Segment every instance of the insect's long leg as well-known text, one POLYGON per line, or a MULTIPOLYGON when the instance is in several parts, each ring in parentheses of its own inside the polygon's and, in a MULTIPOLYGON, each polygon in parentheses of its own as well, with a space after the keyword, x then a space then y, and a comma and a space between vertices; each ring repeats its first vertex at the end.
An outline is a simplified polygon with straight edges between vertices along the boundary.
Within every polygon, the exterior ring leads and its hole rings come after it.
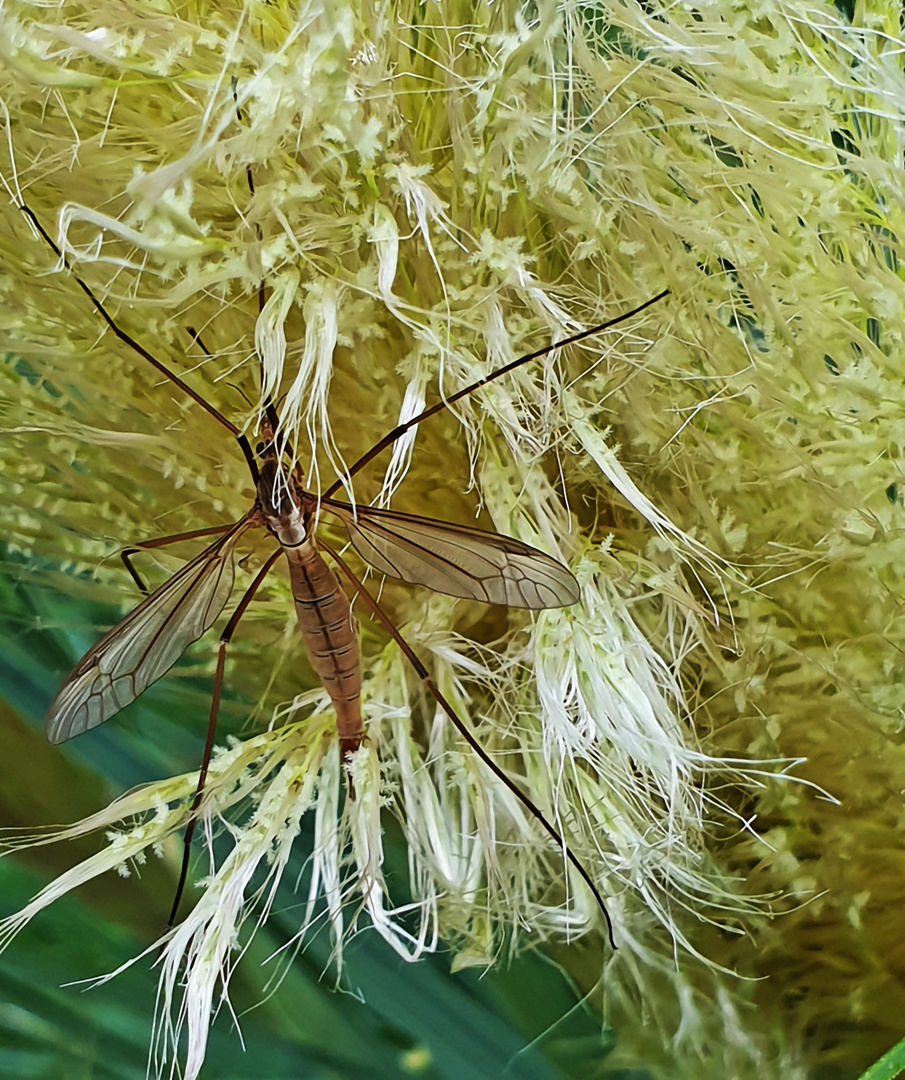
POLYGON ((132 563, 132 557, 141 552, 166 546, 182 541, 186 541, 203 537, 217 535, 224 533, 231 528, 231 524, 225 524, 151 539, 123 549, 120 553, 123 563, 142 594, 147 596, 150 592, 132 563))
POLYGON ((397 643, 419 677, 461 735, 485 765, 500 779, 544 829, 566 856, 590 889, 606 920, 609 940, 612 947, 616 948, 612 923, 604 901, 597 887, 581 862, 572 852, 559 832, 547 819, 537 806, 493 760, 469 730, 431 678, 426 668, 373 597, 343 560, 330 546, 319 539, 318 543, 334 560, 362 600, 397 643))
POLYGON ((504 376, 524 364, 547 355, 557 349, 571 345, 604 331, 637 315, 669 294, 670 289, 665 289, 639 306, 604 323, 583 331, 559 342, 544 347, 514 360, 457 392, 439 401, 421 413, 396 427, 389 432, 347 470, 345 478, 337 479, 322 496, 328 499, 341 487, 345 479, 352 477, 375 457, 414 427, 478 389, 504 376))
POLYGON ((226 650, 239 622, 263 581, 282 552, 279 546, 268 558, 241 599, 223 631, 220 638, 209 720, 203 757, 183 843, 183 857, 176 891, 166 927, 171 928, 174 924, 187 878, 190 856, 190 848, 197 822, 197 812, 201 804, 213 747, 225 667, 226 650))
POLYGON ((90 287, 75 271, 60 249, 43 227, 34 212, 24 203, 18 207, 69 271, 81 290, 85 293, 114 335, 149 363, 161 374, 178 387, 235 437, 249 466, 254 480, 257 481, 257 465, 246 436, 220 412, 187 384, 174 372, 156 358, 129 334, 120 328, 90 287))

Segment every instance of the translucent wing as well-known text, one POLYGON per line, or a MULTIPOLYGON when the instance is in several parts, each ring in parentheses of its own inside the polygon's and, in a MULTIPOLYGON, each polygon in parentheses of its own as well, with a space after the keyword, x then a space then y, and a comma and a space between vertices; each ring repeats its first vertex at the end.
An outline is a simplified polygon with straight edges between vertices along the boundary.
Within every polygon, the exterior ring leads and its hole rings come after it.
POLYGON ((181 569, 106 634, 79 662, 52 702, 45 721, 45 734, 51 743, 58 744, 102 724, 122 710, 171 667, 186 649, 213 624, 228 600, 234 581, 232 554, 236 539, 249 526, 245 519, 222 538, 181 569))
POLYGON ((580 594, 578 583, 566 567, 538 550, 512 538, 454 524, 392 511, 365 507, 354 509, 347 504, 326 498, 321 504, 342 519, 354 548, 362 558, 378 572, 449 595, 507 606, 538 609, 568 606, 578 601, 580 594))

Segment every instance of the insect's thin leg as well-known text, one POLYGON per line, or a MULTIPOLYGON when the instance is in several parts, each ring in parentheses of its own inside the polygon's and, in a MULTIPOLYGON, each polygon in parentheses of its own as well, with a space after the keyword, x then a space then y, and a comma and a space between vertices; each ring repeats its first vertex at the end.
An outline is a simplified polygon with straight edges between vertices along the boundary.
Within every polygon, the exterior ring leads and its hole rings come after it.
POLYGON ((76 272, 55 242, 46 231, 33 211, 24 203, 18 207, 67 269, 80 288, 84 292, 115 336, 149 363, 162 375, 178 387, 235 437, 254 476, 256 472, 255 460, 246 436, 220 412, 187 384, 174 372, 156 358, 128 333, 120 328, 90 287, 76 272))
POLYGON ((277 548, 266 561, 243 596, 229 620, 220 638, 209 720, 203 757, 183 843, 183 857, 176 891, 167 924, 167 930, 173 927, 187 879, 191 845, 197 822, 197 812, 201 803, 212 753, 225 667, 226 650, 239 622, 263 581, 282 552, 282 548, 277 548))
POLYGON ((132 563, 132 557, 141 552, 162 547, 182 541, 186 541, 203 537, 221 534, 232 528, 233 524, 226 524, 147 540, 123 549, 120 553, 123 562, 130 575, 143 595, 149 595, 148 587, 143 581, 132 563))
POLYGON ((606 920, 609 941, 612 947, 616 948, 612 923, 603 898, 588 872, 580 861, 572 852, 559 832, 546 818, 538 807, 493 760, 469 730, 431 678, 426 668, 373 597, 343 560, 329 545, 318 539, 318 543, 334 560, 362 600, 371 610, 387 631, 395 640, 419 677, 461 735, 485 765, 500 779, 544 829, 553 840, 589 887, 606 920))
POLYGON ((637 315, 669 294, 670 289, 665 289, 639 306, 606 322, 513 360, 490 374, 476 381, 465 388, 441 400, 418 415, 399 425, 389 432, 347 470, 345 478, 336 480, 324 494, 324 498, 329 498, 341 487, 344 479, 352 477, 375 457, 414 427, 480 388, 502 377, 524 364, 547 355, 557 349, 571 345, 604 331, 637 315))

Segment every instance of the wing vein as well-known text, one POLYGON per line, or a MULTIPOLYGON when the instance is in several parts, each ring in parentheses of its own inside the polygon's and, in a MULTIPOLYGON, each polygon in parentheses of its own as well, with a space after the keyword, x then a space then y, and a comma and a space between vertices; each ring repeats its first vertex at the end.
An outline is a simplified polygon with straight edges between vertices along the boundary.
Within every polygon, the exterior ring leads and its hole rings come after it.
POLYGON ((232 553, 239 536, 255 523, 250 512, 219 539, 184 566, 117 624, 85 655, 55 696, 44 724, 49 741, 57 744, 102 724, 143 693, 146 688, 168 671, 189 645, 196 640, 213 624, 227 603, 234 580, 232 553))
POLYGON ((366 562, 381 573, 446 594, 495 604, 536 609, 571 605, 580 598, 578 583, 567 568, 546 554, 513 538, 473 528, 393 511, 368 507, 354 507, 336 500, 323 500, 324 507, 339 517, 347 530, 353 547, 366 562))

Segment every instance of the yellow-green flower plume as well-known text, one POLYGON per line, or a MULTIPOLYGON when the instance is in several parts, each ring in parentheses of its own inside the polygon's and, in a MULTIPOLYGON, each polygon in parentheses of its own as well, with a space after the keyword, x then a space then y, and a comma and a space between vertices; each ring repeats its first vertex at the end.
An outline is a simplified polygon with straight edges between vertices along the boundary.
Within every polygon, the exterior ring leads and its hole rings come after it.
MULTIPOLYGON (((847 1023, 858 1008, 884 1033, 879 1011, 839 986, 800 928, 815 929, 825 952, 865 949, 885 977, 891 970, 867 893, 869 836, 895 846, 894 814, 851 834, 816 786, 842 798, 856 786, 852 755, 870 742, 882 792, 902 786, 882 739, 900 723, 899 542, 901 109, 905 97, 894 9, 860 10, 858 26, 830 7, 550 3, 440 4, 246 3, 161 5, 102 1, 49 8, 10 2, 0 9, 0 95, 5 137, 0 323, 8 343, 2 378, 5 535, 12 550, 66 569, 94 567, 101 595, 135 602, 106 556, 135 540, 238 520, 252 498, 244 463, 229 435, 112 333, 18 208, 26 203, 126 331, 254 440, 262 401, 276 399, 283 440, 319 493, 390 428, 512 359, 639 305, 667 287, 671 296, 610 333, 522 368, 411 432, 346 488, 350 498, 466 523, 480 507, 486 525, 543 549, 571 566, 582 586, 581 604, 528 619, 390 585, 382 602, 482 745, 548 817, 605 894, 620 948, 606 970, 609 1017, 632 1017, 641 996, 654 1020, 627 1030, 628 1045, 673 1044, 673 1066, 701 1080, 708 1045, 732 1046, 716 1075, 795 1075, 799 1035, 816 1015, 847 1023), (761 988, 705 972, 697 954, 720 968, 773 976, 809 1002, 798 1014, 777 1008, 775 983, 751 1022, 744 1006, 761 988), (784 944, 733 934, 766 894, 798 909, 768 931, 784 944), (755 759, 805 758, 804 785, 767 782, 755 759), (817 836, 829 837, 855 870, 840 876, 817 836)), ((451 940, 465 963, 487 963, 512 946, 600 934, 604 924, 581 880, 510 791, 467 749, 388 639, 363 615, 367 741, 350 767, 357 799, 345 802, 328 701, 298 657, 288 585, 275 571, 238 634, 228 683, 275 715, 273 728, 217 754, 200 813, 211 862, 194 911, 164 938, 158 1071, 175 1068, 171 1041, 188 1028, 187 1076, 195 1076, 245 928, 266 915, 303 815, 314 815, 316 842, 299 941, 327 911, 340 961, 345 935, 369 923, 409 959, 451 940), (382 875, 383 827, 396 815, 410 850, 408 899, 397 899, 382 875)), ((161 780, 55 838, 115 828, 106 850, 53 884, 2 928, 7 938, 63 891, 163 845, 186 823, 194 779, 161 780)), ((265 544, 252 538, 241 554, 258 567, 265 544)), ((902 895, 894 874, 879 884, 888 902, 902 895)), ((602 971, 597 959, 575 976, 590 986, 602 971)))

